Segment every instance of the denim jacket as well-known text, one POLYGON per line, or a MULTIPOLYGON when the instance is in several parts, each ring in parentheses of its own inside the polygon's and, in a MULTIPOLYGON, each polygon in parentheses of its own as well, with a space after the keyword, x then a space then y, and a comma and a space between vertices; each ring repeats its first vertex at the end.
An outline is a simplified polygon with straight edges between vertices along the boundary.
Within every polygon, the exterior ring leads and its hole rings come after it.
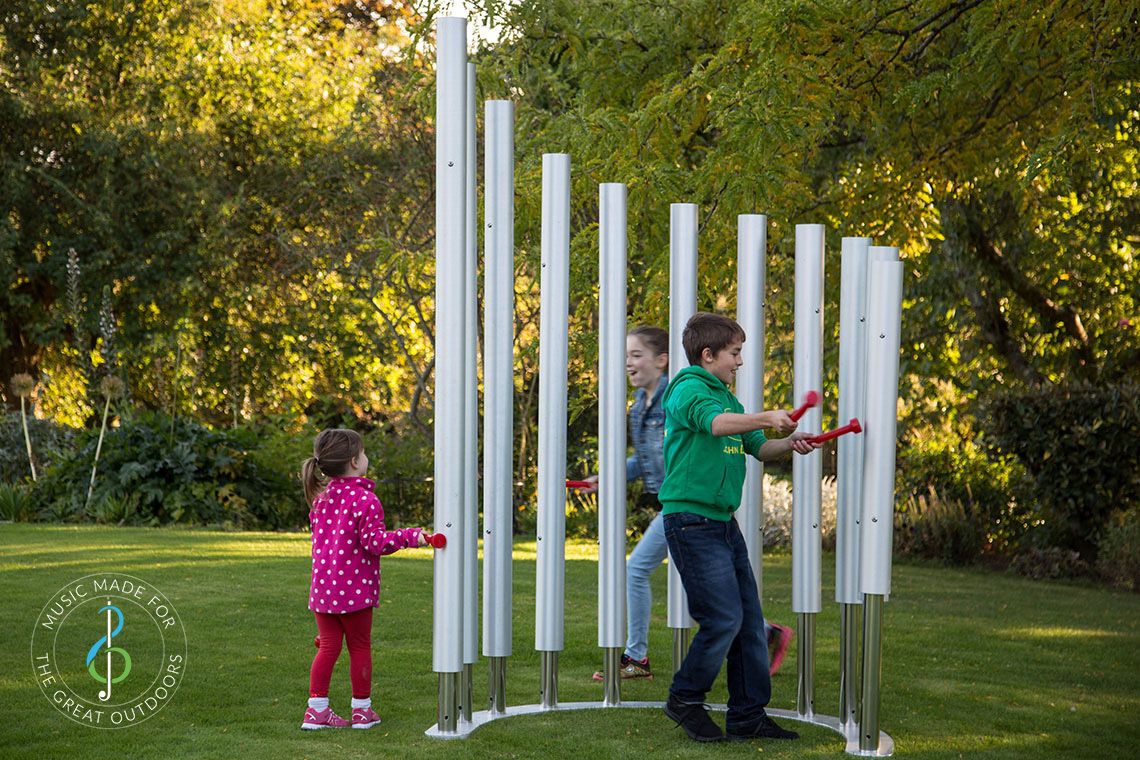
POLYGON ((663 445, 665 415, 662 403, 662 398, 668 382, 668 376, 662 375, 651 399, 647 402, 646 390, 640 388, 636 391, 633 404, 629 412, 630 440, 635 453, 627 458, 627 483, 642 477, 645 492, 656 494, 660 489, 664 476, 663 445))

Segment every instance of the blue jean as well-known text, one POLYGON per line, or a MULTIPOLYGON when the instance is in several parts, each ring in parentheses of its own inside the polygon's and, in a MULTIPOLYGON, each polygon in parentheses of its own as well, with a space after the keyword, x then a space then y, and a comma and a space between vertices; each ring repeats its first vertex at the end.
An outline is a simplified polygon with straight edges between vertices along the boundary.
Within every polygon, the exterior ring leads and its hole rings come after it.
MULTIPOLYGON (((627 641, 624 654, 633 659, 644 660, 648 654, 648 633, 652 604, 651 576, 667 557, 668 549, 662 515, 658 514, 653 519, 627 561, 627 641)), ((765 642, 770 637, 771 626, 765 619, 764 624, 765 642)))
POLYGON ((652 602, 650 577, 666 558, 668 548, 665 536, 662 516, 658 514, 654 518, 631 554, 627 562, 626 588, 627 596, 627 642, 624 654, 633 659, 643 660, 647 657, 648 645, 648 632, 652 602))
POLYGON ((664 515, 664 530, 670 551, 688 597, 690 614, 699 625, 688 652, 670 687, 670 698, 685 704, 702 704, 726 659, 729 696, 725 730, 749 730, 764 713, 771 696, 768 652, 761 605, 743 537, 734 519, 721 523, 689 512, 664 515))

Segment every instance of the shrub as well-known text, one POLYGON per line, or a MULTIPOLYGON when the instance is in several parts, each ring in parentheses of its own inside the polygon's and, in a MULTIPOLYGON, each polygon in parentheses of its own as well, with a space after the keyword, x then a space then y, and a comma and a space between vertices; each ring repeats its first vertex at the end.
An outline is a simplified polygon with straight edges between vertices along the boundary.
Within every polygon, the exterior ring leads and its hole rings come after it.
POLYGON ((1024 549, 1014 556, 1009 567, 1010 571, 1035 579, 1068 579, 1088 575, 1090 568, 1087 562, 1082 559, 1079 552, 1055 546, 1024 549))
POLYGON ((1092 562, 1096 555, 1095 543, 1113 510, 1140 502, 1140 400, 1140 387, 1133 385, 1103 386, 1075 385, 997 392, 983 406, 983 415, 988 418, 987 441, 999 454, 1016 456, 1031 478, 1038 526, 1044 543, 1079 553, 1084 562, 1092 562))
MULTIPOLYGON (((390 527, 413 526, 432 526, 434 510, 434 486, 432 481, 434 466, 434 442, 433 433, 410 424, 404 425, 386 424, 365 434, 365 443, 370 462, 370 476, 376 483, 376 492, 384 506, 386 523, 390 527)), ((477 502, 482 503, 482 479, 477 482, 477 502)))
MULTIPOLYGON (((49 420, 33 418, 30 414, 27 420, 37 469, 41 475, 61 460, 70 455, 76 430, 49 420)), ((20 414, 16 412, 4 414, 0 419, 0 482, 14 483, 31 477, 20 414)))
MULTIPOLYGON (((989 457, 985 449, 976 443, 972 420, 958 419, 956 428, 935 425, 909 430, 898 452, 896 479, 897 498, 904 512, 911 503, 919 510, 918 500, 925 500, 928 508, 938 510, 955 503, 970 517, 971 524, 981 524, 983 531, 973 552, 975 557, 983 548, 1001 552, 1016 546, 1029 528, 1030 515, 1023 496, 1019 496, 1019 489, 1024 490, 1024 472, 1017 461, 1008 457, 989 457)), ((919 556, 929 556, 922 549, 919 556)))
MULTIPOLYGON (((765 548, 780 547, 789 548, 792 543, 793 505, 791 483, 789 479, 774 477, 765 470, 763 492, 763 535, 765 548)), ((821 506, 821 543, 824 548, 831 549, 835 544, 836 515, 837 505, 837 484, 835 478, 824 478, 822 483, 821 506)))
POLYGON ((12 484, 0 483, 0 521, 9 522, 13 521, 20 522, 28 521, 33 517, 34 511, 32 507, 32 502, 28 488, 18 484, 12 484))
POLYGON ((260 465, 252 454, 259 441, 256 430, 214 431, 184 418, 173 421, 165 414, 149 412, 125 417, 120 427, 108 431, 104 444, 101 471, 90 508, 83 507, 98 431, 86 431, 80 436, 75 454, 48 473, 34 491, 43 506, 41 515, 47 519, 98 520, 154 525, 176 523, 244 528, 270 528, 295 527, 304 523, 305 513, 296 489, 283 472, 260 465))
POLYGON ((987 535, 987 521, 984 515, 971 504, 942 496, 931 486, 925 495, 907 497, 895 514, 894 539, 895 549, 902 554, 937 560, 953 565, 964 565, 973 562, 980 556, 987 535))
POLYGON ((1119 511, 1112 516, 1102 535, 1099 545, 1097 568, 1104 578, 1115 585, 1135 591, 1140 591, 1140 507, 1133 507, 1125 511, 1119 511))

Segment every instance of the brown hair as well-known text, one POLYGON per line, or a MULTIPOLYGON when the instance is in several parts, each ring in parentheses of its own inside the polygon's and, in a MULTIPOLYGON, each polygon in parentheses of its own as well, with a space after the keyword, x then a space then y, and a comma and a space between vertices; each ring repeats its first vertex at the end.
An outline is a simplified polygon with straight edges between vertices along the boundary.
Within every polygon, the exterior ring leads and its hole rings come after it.
POLYGON ((636 327, 629 331, 628 335, 636 337, 644 343, 656 356, 669 353, 669 336, 667 331, 659 327, 642 325, 636 327))
POLYGON ((356 431, 348 429, 327 429, 320 432, 315 439, 313 449, 314 455, 303 462, 301 476, 307 502, 312 505, 329 478, 343 476, 346 472, 353 458, 357 457, 363 450, 363 439, 356 431))
POLYGON ((745 341, 745 331, 736 321, 721 315, 704 312, 697 312, 688 320, 682 335, 682 342, 687 358, 691 365, 700 366, 703 349, 708 348, 714 356, 734 340, 745 341))

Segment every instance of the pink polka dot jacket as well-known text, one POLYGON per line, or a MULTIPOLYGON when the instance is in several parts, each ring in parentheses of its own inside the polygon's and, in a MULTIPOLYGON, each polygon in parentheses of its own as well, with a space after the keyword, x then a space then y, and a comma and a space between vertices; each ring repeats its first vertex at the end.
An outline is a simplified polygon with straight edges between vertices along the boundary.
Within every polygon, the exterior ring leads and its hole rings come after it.
POLYGON ((331 480, 326 488, 315 500, 310 513, 312 536, 312 574, 309 607, 314 612, 330 614, 346 613, 377 606, 380 583, 379 557, 418 544, 421 528, 409 528, 392 531, 385 530, 383 507, 374 492, 374 481, 361 477, 339 477, 331 480))

